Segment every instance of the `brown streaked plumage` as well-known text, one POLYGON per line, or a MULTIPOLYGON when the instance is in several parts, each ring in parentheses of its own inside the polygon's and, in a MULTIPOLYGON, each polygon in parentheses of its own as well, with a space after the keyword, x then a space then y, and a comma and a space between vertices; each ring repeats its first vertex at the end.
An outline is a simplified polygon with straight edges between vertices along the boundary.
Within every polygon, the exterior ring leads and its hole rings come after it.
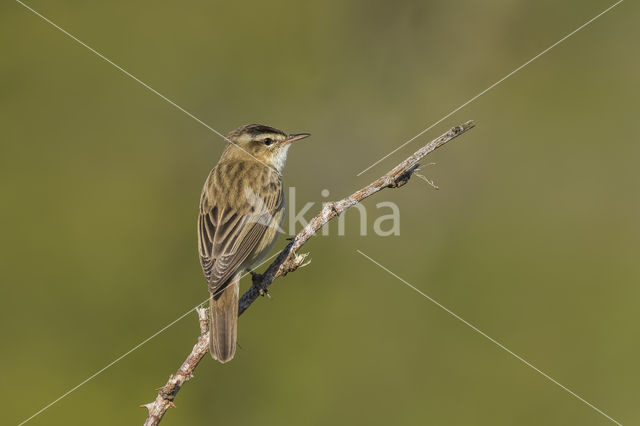
POLYGON ((216 166, 210 173, 205 183, 201 196, 198 223, 198 244, 201 263, 211 296, 210 301, 210 345, 211 355, 221 362, 226 362, 234 357, 236 345, 239 286, 240 275, 245 270, 249 270, 264 258, 276 240, 277 232, 284 218, 285 204, 281 175, 290 143, 308 136, 308 134, 287 134, 272 127, 256 124, 251 124, 236 129, 227 136, 230 141, 216 166))

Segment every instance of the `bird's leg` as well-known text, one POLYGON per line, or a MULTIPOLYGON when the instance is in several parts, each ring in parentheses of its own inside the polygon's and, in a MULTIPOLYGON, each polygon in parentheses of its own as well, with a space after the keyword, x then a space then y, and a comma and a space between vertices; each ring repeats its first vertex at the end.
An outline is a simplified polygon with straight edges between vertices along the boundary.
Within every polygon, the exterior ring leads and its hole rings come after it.
POLYGON ((252 284, 257 288, 260 295, 263 296, 267 295, 266 296, 270 297, 267 288, 263 286, 262 282, 263 278, 263 274, 260 274, 252 270, 249 270, 250 275, 251 273, 252 279, 252 284))
POLYGON ((405 185, 409 180, 411 176, 416 170, 419 166, 419 164, 416 164, 395 178, 395 179, 392 183, 387 186, 390 188, 398 188, 405 185))

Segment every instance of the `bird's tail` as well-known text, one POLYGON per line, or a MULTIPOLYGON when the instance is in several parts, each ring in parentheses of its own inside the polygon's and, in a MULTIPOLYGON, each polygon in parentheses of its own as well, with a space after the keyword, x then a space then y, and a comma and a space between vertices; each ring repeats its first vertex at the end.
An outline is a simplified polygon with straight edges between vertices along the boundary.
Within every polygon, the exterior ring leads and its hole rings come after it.
POLYGON ((210 352, 213 358, 223 363, 227 362, 234 357, 236 349, 237 328, 238 314, 239 282, 239 275, 231 279, 230 283, 227 287, 217 299, 211 294, 210 301, 209 321, 210 337, 210 352))

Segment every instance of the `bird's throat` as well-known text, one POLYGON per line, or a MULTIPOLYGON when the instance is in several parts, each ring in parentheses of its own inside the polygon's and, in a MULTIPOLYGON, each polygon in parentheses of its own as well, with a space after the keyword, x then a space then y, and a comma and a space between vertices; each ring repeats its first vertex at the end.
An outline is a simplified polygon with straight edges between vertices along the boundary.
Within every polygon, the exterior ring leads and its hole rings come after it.
POLYGON ((271 163, 276 170, 281 173, 285 165, 287 157, 288 150, 291 145, 285 145, 285 146, 278 148, 273 154, 270 160, 271 163))

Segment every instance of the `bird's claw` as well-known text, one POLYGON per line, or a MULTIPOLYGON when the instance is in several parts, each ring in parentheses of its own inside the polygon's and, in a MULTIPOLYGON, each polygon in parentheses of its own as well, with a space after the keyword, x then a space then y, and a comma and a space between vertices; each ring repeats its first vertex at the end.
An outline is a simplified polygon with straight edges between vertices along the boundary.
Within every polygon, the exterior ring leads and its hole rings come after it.
POLYGON ((252 277, 252 284, 257 287, 260 296, 265 296, 270 297, 267 288, 262 285, 263 274, 260 274, 253 271, 249 271, 252 277))

